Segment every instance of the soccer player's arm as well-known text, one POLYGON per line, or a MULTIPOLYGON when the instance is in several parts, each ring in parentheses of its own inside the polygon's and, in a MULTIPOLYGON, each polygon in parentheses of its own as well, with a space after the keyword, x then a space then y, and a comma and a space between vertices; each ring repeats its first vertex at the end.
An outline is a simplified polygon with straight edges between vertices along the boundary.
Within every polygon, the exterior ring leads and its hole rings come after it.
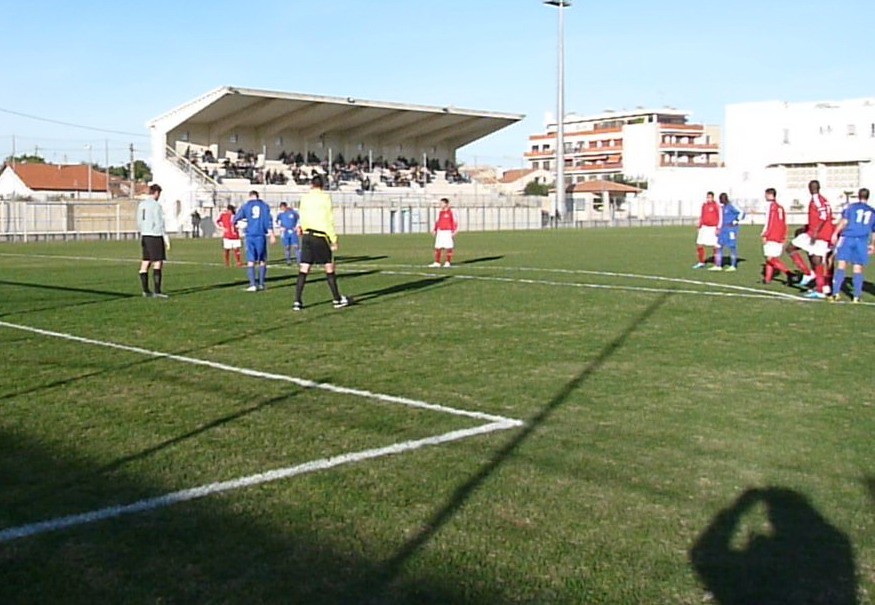
POLYGON ((848 223, 848 219, 843 216, 836 227, 831 239, 831 245, 835 246, 842 232, 846 227, 848 223))
POLYGON ((267 219, 266 223, 268 226, 268 232, 271 245, 276 244, 276 236, 275 231, 273 227, 273 220, 269 210, 267 210, 267 219))
POLYGON ((452 228, 452 232, 454 236, 455 236, 458 230, 458 223, 455 216, 454 212, 451 211, 452 228))
POLYGON ((156 212, 156 222, 161 233, 163 238, 166 250, 170 250, 171 245, 169 235, 165 228, 165 220, 163 208, 160 206, 158 206, 156 212))

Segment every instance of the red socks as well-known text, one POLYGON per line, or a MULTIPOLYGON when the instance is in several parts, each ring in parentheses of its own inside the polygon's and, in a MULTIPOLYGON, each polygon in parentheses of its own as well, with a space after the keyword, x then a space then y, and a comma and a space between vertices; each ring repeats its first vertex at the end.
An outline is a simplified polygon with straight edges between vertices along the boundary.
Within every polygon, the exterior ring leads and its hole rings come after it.
POLYGON ((435 249, 434 260, 434 262, 440 264, 441 254, 441 249, 435 249))
POLYGON ((448 263, 452 263, 452 260, 454 251, 453 249, 449 249, 446 253, 446 262, 448 263))
POLYGON ((816 288, 817 292, 823 292, 825 283, 825 273, 824 266, 825 265, 821 264, 814 267, 816 288))
POLYGON ((765 264, 765 276, 764 278, 767 283, 772 281, 775 270, 782 272, 789 275, 791 272, 788 266, 783 263, 779 258, 769 258, 765 264))
POLYGON ((697 251, 699 263, 705 264, 705 258, 706 260, 705 252, 705 248, 702 246, 697 246, 697 251))
POLYGON ((227 250, 222 251, 224 252, 224 263, 226 267, 229 266, 230 262, 230 250, 225 249, 227 250))
POLYGON ((806 264, 799 250, 794 252, 790 253, 790 257, 793 262, 798 269, 805 275, 809 275, 811 271, 806 264))

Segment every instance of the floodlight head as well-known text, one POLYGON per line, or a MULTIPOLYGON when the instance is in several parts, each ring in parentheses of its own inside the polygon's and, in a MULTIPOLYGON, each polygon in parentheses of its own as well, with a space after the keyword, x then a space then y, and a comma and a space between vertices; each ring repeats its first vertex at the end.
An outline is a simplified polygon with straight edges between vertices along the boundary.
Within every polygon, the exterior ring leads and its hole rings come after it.
POLYGON ((545 0, 544 3, 546 5, 554 6, 563 8, 570 7, 572 3, 570 0, 545 0))

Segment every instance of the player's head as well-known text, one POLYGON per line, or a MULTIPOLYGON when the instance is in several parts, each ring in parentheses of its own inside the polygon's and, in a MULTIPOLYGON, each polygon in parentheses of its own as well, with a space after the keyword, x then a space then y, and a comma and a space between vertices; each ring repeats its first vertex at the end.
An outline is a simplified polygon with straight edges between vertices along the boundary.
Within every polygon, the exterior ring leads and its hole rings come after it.
POLYGON ((858 199, 861 201, 868 201, 870 196, 870 192, 868 188, 861 188, 858 192, 858 199))
POLYGON ((279 206, 280 210, 284 210, 288 208, 288 204, 285 202, 281 202, 279 206))
POLYGON ((449 207, 450 203, 449 199, 447 198, 442 198, 441 197, 440 202, 443 208, 445 208, 449 207))
POLYGON ((324 181, 321 175, 316 174, 312 177, 310 182, 311 188, 318 189, 323 189, 324 185, 324 181))
POLYGON ((729 203, 729 197, 727 193, 720 193, 719 196, 719 200, 721 204, 725 205, 729 203))
POLYGON ((774 201, 776 198, 776 190, 773 188, 767 188, 765 191, 765 196, 767 201, 774 201))
POLYGON ((161 186, 155 183, 155 184, 150 185, 149 190, 149 195, 157 200, 160 196, 162 190, 161 186))
POLYGON ((709 191, 706 195, 706 198, 708 202, 713 202, 714 200, 714 193, 713 191, 709 191))
POLYGON ((259 195, 257 191, 253 190, 252 189, 249 193, 250 200, 251 199, 258 199, 259 195))
POLYGON ((232 213, 236 213, 236 209, 234 205, 232 204, 228 204, 226 209, 232 213))
POLYGON ((818 194, 820 190, 820 184, 818 180, 811 180, 808 185, 809 192, 813 195, 818 194))

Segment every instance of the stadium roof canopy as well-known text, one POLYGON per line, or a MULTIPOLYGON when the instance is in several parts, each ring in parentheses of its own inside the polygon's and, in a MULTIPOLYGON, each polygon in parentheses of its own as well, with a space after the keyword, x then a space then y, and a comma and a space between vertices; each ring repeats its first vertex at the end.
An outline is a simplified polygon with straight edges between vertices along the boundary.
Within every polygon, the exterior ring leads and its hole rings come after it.
POLYGON ((458 148, 521 120, 525 115, 442 107, 423 106, 399 103, 368 101, 351 97, 343 98, 280 92, 226 86, 214 90, 199 98, 184 104, 147 123, 150 128, 167 133, 187 124, 207 126, 213 137, 221 137, 238 129, 254 129, 265 139, 286 131, 292 131, 305 139, 333 136, 349 140, 361 138, 401 141, 418 140, 436 144, 441 143, 458 148))

